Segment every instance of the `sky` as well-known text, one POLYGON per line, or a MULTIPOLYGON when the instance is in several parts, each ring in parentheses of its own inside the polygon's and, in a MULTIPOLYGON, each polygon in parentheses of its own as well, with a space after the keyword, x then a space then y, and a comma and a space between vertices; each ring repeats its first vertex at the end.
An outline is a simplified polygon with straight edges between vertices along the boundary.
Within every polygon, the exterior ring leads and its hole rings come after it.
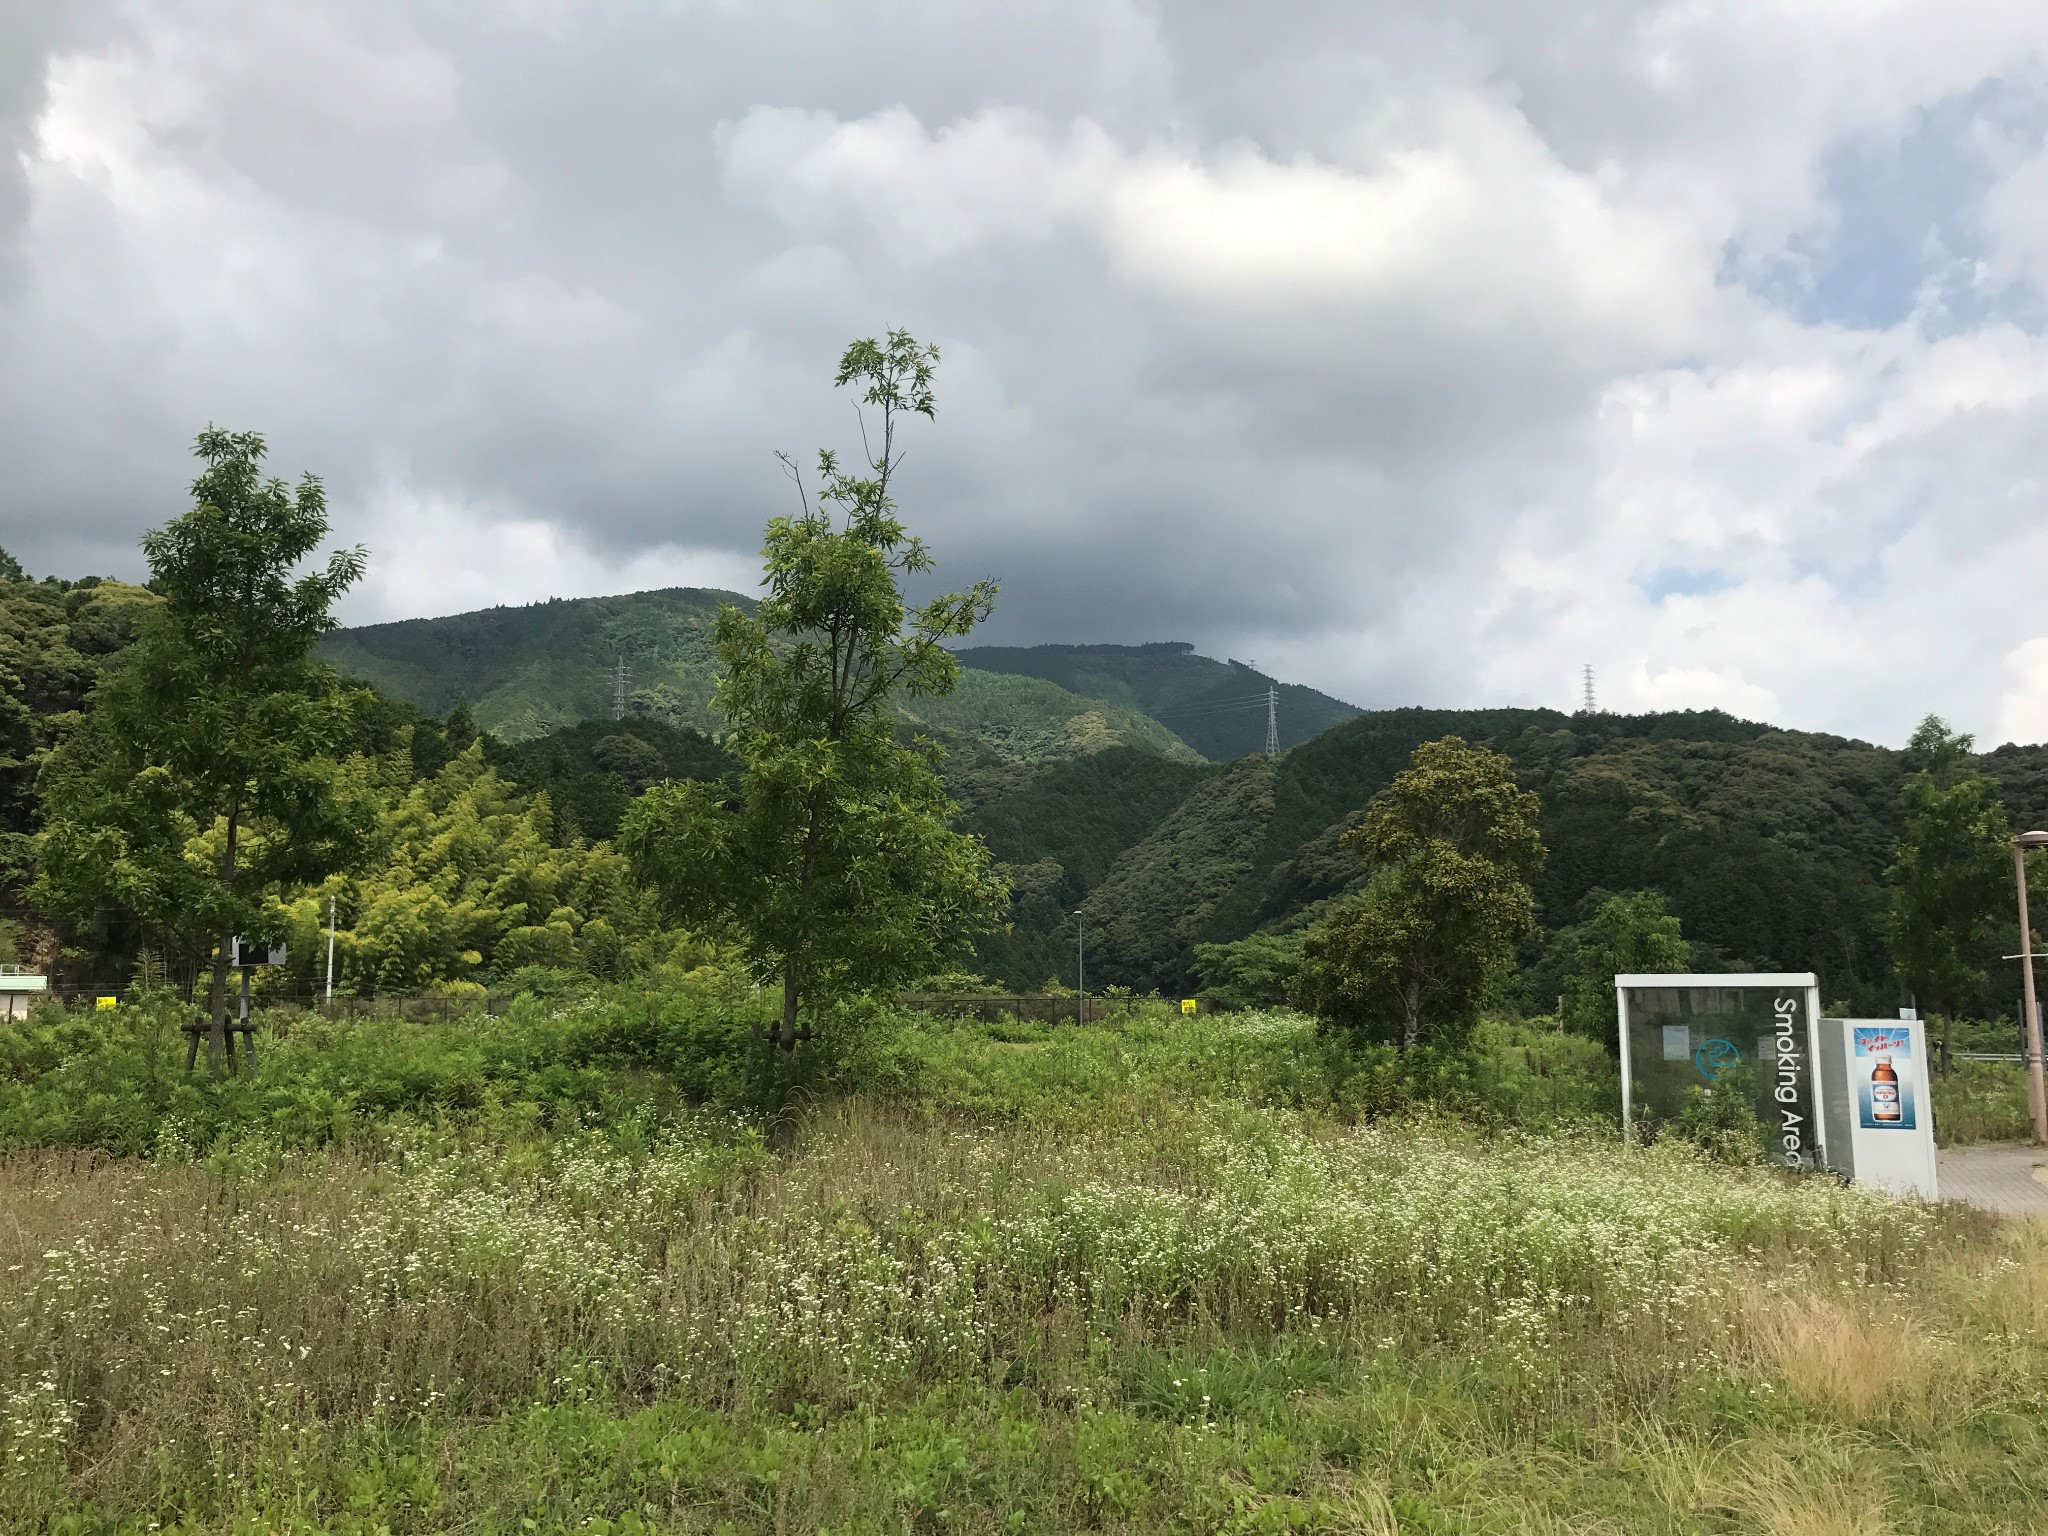
POLYGON ((774 453, 858 448, 856 414, 831 377, 845 342, 899 326, 941 347, 937 420, 909 427, 898 500, 950 584, 1003 582, 986 642, 1185 640, 1365 706, 1577 705, 1587 663, 1604 709, 1706 708, 1897 744, 1931 711, 1991 744, 2048 739, 2048 16, 2040 0, 1273 0, 1233 3, 573 0, 6 0, 0 7, 0 542, 35 574, 141 576, 138 536, 188 505, 192 437, 207 424, 263 432, 277 473, 323 478, 338 541, 367 546, 371 570, 342 611, 351 624, 674 584, 754 589, 763 521, 794 504, 774 453))

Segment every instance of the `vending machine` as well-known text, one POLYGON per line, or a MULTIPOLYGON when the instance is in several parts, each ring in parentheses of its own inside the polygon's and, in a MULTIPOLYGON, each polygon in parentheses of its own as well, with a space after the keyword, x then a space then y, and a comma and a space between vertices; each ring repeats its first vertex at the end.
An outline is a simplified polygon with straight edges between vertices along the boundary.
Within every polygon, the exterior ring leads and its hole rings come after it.
POLYGON ((1933 1116, 1923 1023, 1916 1019, 1881 1020, 1825 1019, 1821 1021, 1820 1048, 1828 1164, 1854 1181, 1931 1201, 1938 1199, 1933 1116))

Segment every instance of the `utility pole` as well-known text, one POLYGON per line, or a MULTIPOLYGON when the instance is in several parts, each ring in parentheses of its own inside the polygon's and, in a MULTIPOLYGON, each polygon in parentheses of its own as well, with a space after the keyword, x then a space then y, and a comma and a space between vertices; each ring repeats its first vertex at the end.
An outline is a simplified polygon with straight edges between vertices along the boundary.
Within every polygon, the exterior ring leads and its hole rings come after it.
POLYGON ((613 715, 615 721, 624 720, 627 708, 627 665, 624 655, 620 653, 615 662, 614 680, 613 715))
POLYGON ((325 1001, 331 1004, 333 992, 336 915, 336 897, 330 893, 330 917, 326 963, 325 1001))
POLYGON ((1074 913, 1077 926, 1077 1023, 1085 1026, 1085 933, 1082 923, 1082 913, 1077 909, 1074 913))
POLYGON ((2043 1038, 2034 978, 2030 912, 2027 894, 2024 858, 2028 849, 2048 847, 2048 832, 2030 831, 2014 836, 2013 843, 2021 945, 2019 954, 2024 992, 2025 1068, 2027 1076, 2028 1098, 2036 1145, 2048 1143, 2048 1085, 2044 1085, 2043 1038))
POLYGON ((1595 714, 1596 708, 1593 667, 1588 662, 1582 669, 1583 683, 1583 701, 1580 713, 1588 715, 1595 714))
POLYGON ((1277 727, 1277 688, 1269 684, 1267 692, 1267 715, 1265 753, 1269 758, 1277 756, 1279 751, 1277 727))

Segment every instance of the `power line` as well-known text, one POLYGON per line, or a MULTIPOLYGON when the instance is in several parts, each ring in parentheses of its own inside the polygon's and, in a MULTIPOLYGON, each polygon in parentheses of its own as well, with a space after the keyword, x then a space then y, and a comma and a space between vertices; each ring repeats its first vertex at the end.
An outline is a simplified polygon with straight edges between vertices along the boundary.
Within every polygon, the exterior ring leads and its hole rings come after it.
POLYGON ((1224 712, 1235 710, 1266 707, 1271 690, 1257 694, 1225 700, 1212 700, 1176 706, 1164 706, 1147 712, 1155 718, 1224 712))

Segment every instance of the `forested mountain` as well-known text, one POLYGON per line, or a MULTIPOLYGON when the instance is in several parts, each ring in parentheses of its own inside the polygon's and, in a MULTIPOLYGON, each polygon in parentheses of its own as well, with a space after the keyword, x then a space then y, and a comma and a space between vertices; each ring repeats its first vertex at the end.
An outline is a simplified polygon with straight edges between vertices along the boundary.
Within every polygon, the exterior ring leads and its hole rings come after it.
POLYGON ((1202 756, 1220 761, 1264 751, 1266 739, 1266 698, 1269 687, 1277 693, 1276 720, 1281 747, 1293 746, 1360 714, 1358 708, 1302 685, 1281 683, 1242 661, 1221 662, 1196 654, 1189 642, 1163 642, 1136 646, 1051 644, 1028 647, 969 647, 957 652, 965 666, 986 672, 1041 678, 1081 695, 1127 705, 1167 725, 1202 756))
MULTIPOLYGON (((1830 998, 1886 1011, 1898 1000, 1879 933, 1883 875, 1900 833, 1904 754, 1827 735, 1785 731, 1712 712, 1619 717, 1534 710, 1390 710, 1356 715, 1280 753, 1208 762, 1138 706, 1161 709, 1263 678, 1172 646, 974 650, 958 695, 914 706, 903 725, 937 738, 965 827, 984 836, 1013 879, 1011 927, 983 940, 977 965, 990 979, 1022 988, 1072 974, 1078 910, 1093 984, 1189 989, 1196 945, 1299 929, 1361 877, 1337 839, 1423 742, 1454 733, 1504 752, 1539 799, 1549 862, 1538 883, 1541 922, 1552 932, 1584 919, 1608 892, 1660 890, 1707 964, 1819 970, 1830 998), (1041 669, 1102 693, 1085 698, 1041 669)), ((412 865, 343 882, 367 926, 356 938, 368 976, 486 974, 502 962, 490 941, 444 933, 404 903, 425 899, 441 819, 507 818, 533 846, 504 856, 549 871, 613 870, 577 852, 609 840, 629 799, 656 780, 721 776, 731 760, 688 716, 710 698, 709 618, 727 594, 680 590, 347 630, 330 641, 329 658, 384 690, 365 703, 355 750, 391 798, 392 834, 412 865), (637 666, 634 713, 610 720, 610 659, 628 641, 661 664, 637 666)), ((31 582, 0 569, 0 902, 35 928, 22 906, 38 762, 156 599, 144 589, 107 581, 31 582)), ((586 944, 579 914, 496 896, 499 925, 533 952, 596 953, 644 920, 618 909, 586 944)), ((1975 761, 1998 784, 2015 827, 2048 825, 2048 748, 2005 746, 1975 761)), ((1981 1006, 2010 1008, 2003 940, 1981 959, 1993 979, 1981 1006)), ((1220 754, 1233 748, 1222 710, 1190 734, 1220 754)), ((78 966, 111 964, 80 934, 78 966)), ((1302 689, 1306 709, 1349 710, 1302 689)), ((25 934, 39 955, 55 954, 42 930, 25 934)))
MULTIPOLYGON (((708 733, 720 726, 710 706, 716 677, 711 630, 717 608, 728 601, 751 611, 754 599, 718 590, 678 588, 609 597, 562 600, 341 630, 323 642, 320 655, 343 672, 438 717, 464 702, 478 727, 505 741, 519 742, 614 713, 617 667, 625 663, 629 715, 708 733)), ((1130 699, 1089 697, 1037 676, 986 669, 969 673, 950 698, 911 701, 903 711, 908 722, 943 734, 974 738, 1009 762, 1042 763, 1122 745, 1186 761, 1201 755, 1130 699)))
POLYGON ((710 628, 718 606, 730 601, 751 609, 753 600, 718 590, 678 588, 609 597, 562 600, 344 629, 325 639, 319 654, 345 674, 361 678, 388 695, 438 716, 465 702, 478 727, 510 742, 530 739, 558 727, 612 715, 616 665, 625 661, 634 710, 677 725, 708 729, 714 675, 710 628))
MULTIPOLYGON (((1830 997, 1887 1010, 1898 1000, 1879 932, 1883 874, 1899 833, 1903 754, 1831 736, 1782 731, 1713 712, 1620 716, 1529 710, 1401 710, 1367 713, 1279 756, 1183 771, 1184 795, 1140 797, 1132 781, 1163 785, 1158 767, 1126 762, 1122 779, 1103 772, 1046 774, 1017 797, 1028 816, 999 801, 968 818, 1020 877, 1012 931, 983 943, 983 964, 1015 985, 1071 972, 1078 906, 1093 980, 1175 992, 1191 987, 1194 945, 1301 926, 1362 875, 1337 838, 1422 742, 1455 733, 1509 755, 1523 786, 1539 793, 1548 864, 1537 886, 1540 918, 1549 930, 1583 919, 1606 893, 1659 889, 1711 965, 1819 971, 1830 997), (1111 827, 1115 856, 1100 876, 1069 873, 1070 824, 1111 827)), ((2048 819, 2048 750, 2005 747, 1978 762, 2003 788, 2016 826, 2048 819)), ((1995 981, 1985 1006, 2001 1004, 2003 967, 1985 956, 1995 981)))

